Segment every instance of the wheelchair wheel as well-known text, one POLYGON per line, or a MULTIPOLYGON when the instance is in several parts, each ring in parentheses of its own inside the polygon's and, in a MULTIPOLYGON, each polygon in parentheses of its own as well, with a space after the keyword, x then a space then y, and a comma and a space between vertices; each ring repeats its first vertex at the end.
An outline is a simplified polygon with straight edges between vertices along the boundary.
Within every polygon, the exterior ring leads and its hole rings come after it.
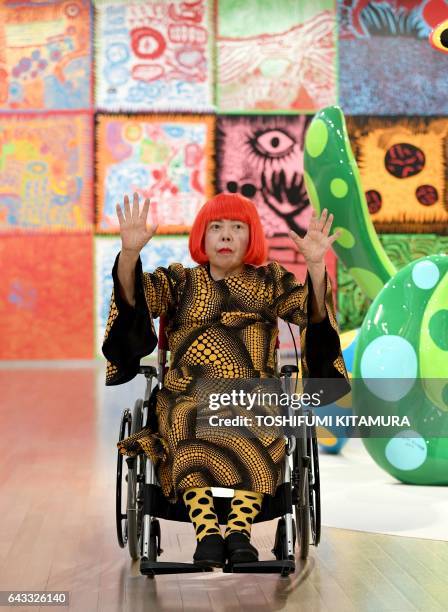
MULTIPOLYGON (((119 545, 122 549, 126 546, 128 537, 127 532, 127 515, 122 506, 124 496, 123 493, 123 456, 117 449, 117 466, 116 489, 116 523, 117 537, 119 545)), ((122 440, 130 435, 132 414, 129 409, 124 409, 120 424, 119 435, 119 441, 122 440)))
POLYGON ((296 520, 297 524, 297 534, 300 552, 300 557, 303 561, 308 557, 310 540, 310 531, 311 527, 310 514, 310 474, 311 464, 309 444, 312 440, 308 437, 304 438, 300 437, 296 441, 294 473, 295 471, 295 496, 294 494, 296 520))
MULTIPOLYGON (((126 509, 127 521, 128 545, 130 555, 133 560, 140 558, 140 541, 142 525, 143 497, 144 463, 144 458, 141 454, 135 457, 127 459, 128 466, 127 481, 127 505, 126 509)), ((138 399, 135 404, 132 414, 131 425, 131 435, 140 431, 143 425, 143 399, 138 399)))
POLYGON ((321 535, 321 514, 320 491, 319 456, 318 458, 318 442, 314 427, 312 438, 308 438, 309 455, 311 459, 311 463, 309 473, 310 477, 309 484, 309 492, 310 502, 309 500, 310 511, 311 533, 314 546, 318 546, 321 535))
POLYGON ((308 470, 306 467, 303 471, 303 477, 305 490, 304 501, 303 503, 299 502, 296 507, 296 516, 298 525, 298 529, 300 553, 300 557, 303 561, 308 557, 310 538, 310 517, 309 494, 309 489, 308 470))

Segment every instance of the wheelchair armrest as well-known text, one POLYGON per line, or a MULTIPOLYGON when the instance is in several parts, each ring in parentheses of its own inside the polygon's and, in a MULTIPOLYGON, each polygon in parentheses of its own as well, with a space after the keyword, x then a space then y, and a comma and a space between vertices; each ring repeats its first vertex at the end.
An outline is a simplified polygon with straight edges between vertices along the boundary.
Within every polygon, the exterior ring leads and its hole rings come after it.
POLYGON ((157 377, 157 371, 155 367, 154 366, 146 365, 140 365, 139 369, 139 373, 145 375, 145 377, 157 377))
POLYGON ((280 373, 283 375, 290 375, 293 373, 298 373, 299 370, 297 366, 292 364, 288 364, 281 367, 280 373))

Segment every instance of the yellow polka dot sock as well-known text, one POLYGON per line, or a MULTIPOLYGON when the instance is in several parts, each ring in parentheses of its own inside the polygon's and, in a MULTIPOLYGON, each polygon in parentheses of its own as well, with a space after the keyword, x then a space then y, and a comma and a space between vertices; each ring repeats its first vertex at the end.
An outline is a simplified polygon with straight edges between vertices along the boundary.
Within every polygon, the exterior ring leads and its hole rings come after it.
POLYGON ((229 515, 226 529, 224 537, 226 537, 233 532, 240 532, 244 534, 249 538, 251 534, 251 527, 254 520, 260 511, 263 498, 263 493, 241 490, 235 490, 234 495, 231 501, 231 509, 229 515))
POLYGON ((206 535, 215 534, 221 534, 217 516, 213 504, 213 496, 210 488, 202 487, 200 488, 189 488, 184 491, 183 495, 183 499, 194 527, 197 541, 201 541, 206 535))

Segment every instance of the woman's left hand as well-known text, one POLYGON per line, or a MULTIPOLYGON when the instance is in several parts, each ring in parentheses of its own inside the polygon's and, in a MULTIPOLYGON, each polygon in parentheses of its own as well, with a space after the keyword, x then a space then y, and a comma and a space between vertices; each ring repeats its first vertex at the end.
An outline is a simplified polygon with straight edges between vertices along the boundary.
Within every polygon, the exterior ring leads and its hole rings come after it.
POLYGON ((337 230, 333 235, 329 236, 330 231, 334 216, 333 214, 328 215, 328 209, 323 210, 320 219, 313 208, 312 217, 306 234, 302 239, 298 234, 291 230, 289 232, 290 236, 294 242, 297 248, 303 255, 308 264, 318 264, 323 263, 325 254, 335 240, 341 235, 341 231, 337 230))

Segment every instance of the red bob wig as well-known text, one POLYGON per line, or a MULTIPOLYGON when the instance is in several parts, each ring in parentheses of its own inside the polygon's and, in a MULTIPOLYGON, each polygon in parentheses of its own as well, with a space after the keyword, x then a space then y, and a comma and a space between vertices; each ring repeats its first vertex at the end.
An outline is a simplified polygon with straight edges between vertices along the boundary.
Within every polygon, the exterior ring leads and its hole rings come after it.
POLYGON ((255 205, 248 199, 242 195, 230 193, 220 193, 207 201, 197 214, 190 233, 189 242, 190 253, 193 260, 200 264, 208 263, 208 257, 205 252, 205 234, 208 223, 219 219, 229 219, 241 221, 249 225, 249 243, 243 262, 247 264, 261 265, 267 260, 267 245, 259 216, 255 205))

